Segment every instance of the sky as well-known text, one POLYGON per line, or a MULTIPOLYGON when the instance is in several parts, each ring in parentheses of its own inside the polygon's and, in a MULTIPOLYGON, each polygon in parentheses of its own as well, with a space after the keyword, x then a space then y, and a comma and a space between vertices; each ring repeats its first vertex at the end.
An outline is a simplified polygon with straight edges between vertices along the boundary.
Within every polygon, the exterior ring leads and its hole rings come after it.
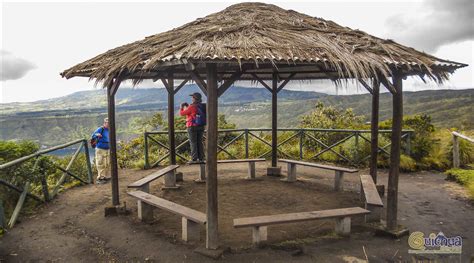
MULTIPOLYGON (((222 1, 200 2, 142 2, 138 3, 105 1, 101 2, 13 2, 3 1, 0 6, 1 15, 1 58, 0 103, 33 101, 63 96, 77 91, 99 89, 86 78, 74 78, 67 80, 60 77, 61 71, 115 47, 142 39, 147 36, 170 30, 183 24, 223 9, 238 2, 222 1)), ((440 87, 435 83, 425 84, 419 79, 409 79, 404 82, 404 90, 439 89, 443 88, 456 89, 474 88, 474 19, 474 0, 429 0, 397 1, 371 0, 361 1, 353 0, 337 1, 261 1, 317 17, 323 18, 354 29, 358 29, 379 37, 391 39, 442 58, 469 64, 468 67, 456 71, 449 82, 440 87)), ((288 85, 288 89, 309 90, 342 95, 367 92, 363 89, 350 84, 346 87, 336 89, 332 83, 323 81, 315 81, 310 83, 295 82, 288 85)), ((146 82, 137 87, 161 87, 159 83, 146 82)), ((128 82, 121 86, 132 86, 128 82)))

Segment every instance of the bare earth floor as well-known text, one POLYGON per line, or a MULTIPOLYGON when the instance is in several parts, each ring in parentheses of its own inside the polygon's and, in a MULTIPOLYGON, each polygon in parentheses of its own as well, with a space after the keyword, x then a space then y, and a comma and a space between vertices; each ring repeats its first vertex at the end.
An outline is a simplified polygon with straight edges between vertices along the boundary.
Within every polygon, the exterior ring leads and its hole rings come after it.
MULTIPOLYGON (((219 220, 220 242, 227 249, 221 261, 232 262, 361 262, 367 259, 371 262, 412 261, 412 256, 408 254, 407 236, 397 240, 375 236, 371 229, 363 226, 361 217, 353 220, 351 238, 340 238, 333 234, 334 222, 329 219, 309 222, 270 226, 268 230, 269 245, 260 249, 251 248, 251 229, 233 229, 232 218, 360 206, 358 174, 345 174, 344 192, 333 192, 334 173, 307 167, 298 168, 299 181, 293 184, 281 182, 279 178, 264 177, 266 164, 257 164, 257 175, 260 180, 252 181, 245 180, 247 164, 224 164, 219 166, 219 220)), ((215 261, 193 252, 195 248, 202 246, 205 241, 186 244, 180 240, 181 228, 181 218, 163 210, 155 210, 155 220, 150 224, 140 223, 137 218, 136 201, 126 194, 126 185, 149 174, 154 171, 120 170, 121 203, 125 202, 131 214, 114 217, 104 217, 104 208, 111 204, 110 184, 79 187, 65 191, 56 199, 29 217, 23 217, 16 227, 0 239, 0 261, 15 262, 35 261, 80 262, 112 261, 199 262, 215 261)), ((425 172, 413 174, 401 174, 399 190, 399 222, 411 231, 420 231, 426 234, 441 231, 447 236, 461 235, 463 239, 462 261, 460 256, 435 256, 440 262, 471 262, 474 254, 473 206, 466 198, 465 190, 453 182, 444 181, 444 174, 425 172)), ((198 166, 183 166, 178 169, 185 174, 179 190, 162 192, 162 179, 152 183, 151 193, 183 205, 205 212, 205 184, 197 184, 192 181, 197 178, 198 166)), ((382 171, 379 176, 379 182, 386 184, 388 175, 382 171)), ((203 226, 201 236, 204 241, 205 231, 203 226)))

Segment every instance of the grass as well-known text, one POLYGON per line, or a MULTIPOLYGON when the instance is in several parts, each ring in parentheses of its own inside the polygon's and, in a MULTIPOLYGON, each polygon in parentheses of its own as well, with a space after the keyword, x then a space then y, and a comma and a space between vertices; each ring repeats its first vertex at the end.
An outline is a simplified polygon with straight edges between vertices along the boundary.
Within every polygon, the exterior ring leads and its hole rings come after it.
POLYGON ((447 179, 455 181, 462 185, 466 187, 471 198, 472 199, 474 200, 474 170, 455 169, 451 169, 447 171, 446 170, 447 178, 447 179))

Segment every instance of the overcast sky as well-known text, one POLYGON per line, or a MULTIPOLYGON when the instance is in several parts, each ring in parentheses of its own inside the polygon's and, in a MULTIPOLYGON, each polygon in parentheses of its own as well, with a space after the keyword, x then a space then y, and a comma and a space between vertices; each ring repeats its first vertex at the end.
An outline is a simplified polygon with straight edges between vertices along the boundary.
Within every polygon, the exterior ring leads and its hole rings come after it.
MULTIPOLYGON (((85 78, 62 79, 58 74, 63 70, 112 48, 158 33, 168 30, 212 13, 219 11, 236 2, 148 2, 138 3, 116 2, 101 2, 67 3, 61 2, 35 3, 2 2, 1 9, 1 84, 0 102, 31 101, 63 96, 77 91, 95 89, 94 85, 85 78)), ((469 64, 469 67, 458 70, 452 77, 451 81, 444 86, 440 87, 433 83, 426 85, 420 80, 409 80, 404 83, 404 90, 418 90, 431 88, 474 88, 474 69, 472 65, 474 61, 474 0, 421 0, 419 1, 330 1, 292 2, 274 1, 270 2, 285 8, 334 21, 341 25, 361 30, 379 37, 393 39, 398 42, 432 54, 441 58, 469 64)), ((317 91, 335 93, 336 89, 329 83, 313 81, 310 85, 297 83, 291 84, 290 89, 312 89, 317 91)), ((360 93, 364 90, 351 87, 336 91, 340 94, 360 93)), ((147 82, 146 87, 159 86, 147 82)))

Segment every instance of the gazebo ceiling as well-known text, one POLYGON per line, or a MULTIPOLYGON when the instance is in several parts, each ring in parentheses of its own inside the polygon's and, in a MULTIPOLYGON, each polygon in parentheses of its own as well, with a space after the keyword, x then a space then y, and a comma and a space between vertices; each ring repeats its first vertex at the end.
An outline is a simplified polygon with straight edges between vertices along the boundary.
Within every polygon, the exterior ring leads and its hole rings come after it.
POLYGON ((425 76, 438 82, 446 80, 455 69, 467 66, 466 64, 444 60, 399 44, 391 40, 380 39, 361 31, 341 26, 331 21, 313 17, 290 10, 286 10, 274 5, 259 3, 240 3, 169 31, 147 37, 141 40, 112 49, 62 72, 62 76, 68 78, 79 76, 91 78, 108 85, 114 78, 119 76, 124 79, 132 79, 136 82, 145 79, 158 79, 172 72, 174 78, 190 78, 190 71, 202 75, 205 71, 205 63, 216 63, 219 79, 229 79, 235 71, 246 70, 239 79, 255 79, 251 73, 257 74, 262 79, 271 79, 272 72, 277 70, 281 79, 288 77, 292 72, 299 72, 293 79, 332 79, 351 78, 362 79, 388 77, 396 70, 400 70, 407 75, 425 76))

